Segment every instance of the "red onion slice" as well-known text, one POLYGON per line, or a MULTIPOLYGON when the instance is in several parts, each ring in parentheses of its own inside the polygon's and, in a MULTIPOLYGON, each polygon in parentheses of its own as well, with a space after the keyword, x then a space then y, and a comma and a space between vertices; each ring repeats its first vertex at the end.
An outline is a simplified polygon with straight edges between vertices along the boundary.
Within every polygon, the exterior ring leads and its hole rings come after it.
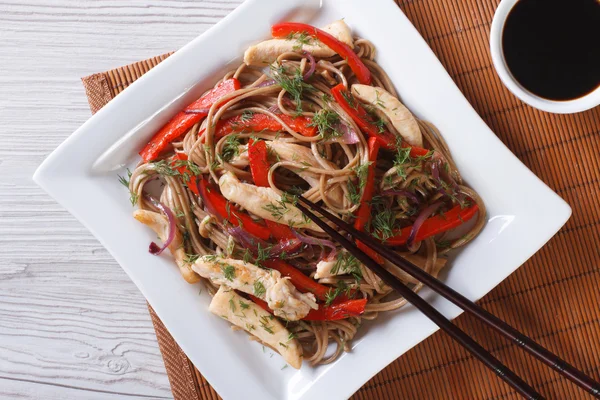
POLYGON ((402 196, 412 200, 413 203, 417 204, 421 203, 420 202, 417 196, 413 193, 406 190, 399 190, 389 189, 391 190, 386 190, 381 193, 384 196, 392 195, 393 196, 402 196))
POLYGON ((260 88, 274 85, 276 83, 274 79, 268 79, 256 86, 256 88, 260 88))
MULTIPOLYGON (((292 230, 295 236, 303 243, 310 245, 314 245, 319 246, 324 250, 324 247, 328 247, 332 249, 330 253, 326 257, 327 261, 333 259, 337 254, 337 250, 336 246, 333 242, 329 240, 316 238, 303 235, 294 230, 292 230)), ((323 255, 323 251, 321 254, 323 255)))
POLYGON ((310 64, 309 67, 308 71, 303 75, 303 80, 306 81, 314 74, 316 67, 316 63, 315 59, 311 53, 306 51, 301 52, 308 60, 310 64))
POLYGON ((356 131, 351 127, 343 123, 338 123, 334 125, 334 129, 343 134, 340 136, 329 139, 323 143, 335 143, 354 144, 359 143, 360 139, 356 131))
POLYGON ((268 259, 279 258, 284 252, 286 256, 293 256, 302 248, 302 242, 297 239, 283 240, 274 245, 263 240, 247 232, 238 226, 234 227, 231 226, 227 228, 228 233, 245 248, 249 249, 256 256, 260 245, 261 250, 269 249, 268 259))
POLYGON ((264 249, 270 245, 263 240, 249 233, 244 230, 239 226, 230 226, 226 228, 228 233, 236 240, 245 248, 249 249, 253 254, 256 254, 259 246, 264 249))
POLYGON ((442 206, 443 202, 436 202, 423 209, 416 219, 413 225, 407 241, 408 246, 412 246, 418 231, 427 218, 429 218, 432 214, 436 212, 439 207, 442 206))
POLYGON ((145 194, 145 198, 163 213, 167 216, 169 227, 169 231, 167 239, 160 248, 155 242, 151 242, 149 248, 149 252, 154 255, 160 255, 172 242, 175 236, 176 229, 177 229, 175 216, 171 210, 166 206, 160 202, 149 195, 145 194))
POLYGON ((281 112, 280 108, 279 108, 278 104, 276 104, 266 109, 269 111, 275 114, 280 114, 281 112))

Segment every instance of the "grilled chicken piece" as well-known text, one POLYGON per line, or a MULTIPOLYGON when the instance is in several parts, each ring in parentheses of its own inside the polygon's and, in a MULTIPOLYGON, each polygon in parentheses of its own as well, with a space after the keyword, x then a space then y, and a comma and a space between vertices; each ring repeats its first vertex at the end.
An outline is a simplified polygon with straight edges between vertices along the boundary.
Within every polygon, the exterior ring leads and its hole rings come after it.
MULTIPOLYGON (((342 266, 336 269, 335 267, 337 260, 322 260, 317 263, 314 278, 319 279, 340 275, 344 275, 351 273, 342 266)), ((422 269, 424 269, 427 260, 426 257, 416 254, 410 254, 400 254, 402 257, 416 265, 422 269)), ((391 272, 403 279, 407 279, 412 282, 414 279, 404 272, 395 267, 391 272)), ((437 258, 433 270, 438 271, 444 267, 447 261, 445 258, 437 258)))
POLYGON ((241 297, 232 289, 221 286, 213 298, 209 306, 209 311, 216 315, 245 330, 278 352, 288 364, 296 369, 300 369, 302 362, 302 348, 298 341, 291 334, 281 323, 266 311, 261 308, 254 303, 241 297))
MULTIPOLYGON (((271 149, 283 160, 301 163, 316 168, 323 168, 315 159, 311 149, 305 146, 300 145, 278 140, 267 142, 271 149)), ((337 207, 342 207, 344 195, 342 188, 338 185, 328 189, 326 193, 327 199, 337 207)), ((320 186, 320 181, 315 174, 305 171, 300 170, 294 172, 314 188, 320 186)), ((334 164, 328 161, 327 164, 334 169, 340 169, 334 164)))
POLYGON ((307 315, 311 308, 316 309, 318 308, 313 294, 304 294, 297 291, 288 278, 282 278, 280 273, 275 270, 265 270, 251 263, 247 263, 241 260, 226 258, 221 258, 213 255, 200 257, 192 266, 193 270, 201 276, 210 280, 216 284, 227 286, 255 296, 266 301, 276 316, 293 321, 301 319, 307 315))
MULTIPOLYGON (((135 219, 151 228, 158 236, 163 243, 167 238, 169 234, 169 228, 168 219, 162 214, 151 211, 138 209, 134 211, 133 215, 135 219)), ((182 236, 178 229, 173 239, 168 248, 173 256, 180 271, 185 280, 189 283, 195 283, 200 281, 200 277, 191 269, 191 264, 184 261, 186 257, 184 249, 182 245, 182 236)))
POLYGON ((314 277, 316 279, 326 278, 332 276, 344 274, 345 272, 338 270, 335 274, 331 271, 333 270, 337 260, 326 261, 328 260, 322 260, 317 263, 316 267, 316 271, 314 277))
MULTIPOLYGON (((319 41, 310 37, 301 40, 295 39, 273 39, 264 41, 250 47, 246 51, 244 55, 244 61, 247 65, 262 66, 268 65, 276 61, 277 57, 283 53, 303 50, 309 52, 315 57, 322 58, 333 57, 336 53, 319 41)), ((323 30, 353 48, 354 47, 352 33, 349 27, 342 20, 338 20, 324 27, 323 30)))
POLYGON ((422 135, 418 124, 411 112, 396 98, 391 94, 383 89, 361 84, 354 84, 352 87, 352 94, 361 101, 372 105, 377 113, 383 113, 390 121, 394 127, 406 142, 414 146, 423 147, 423 142, 422 135))
POLYGON ((241 182, 234 174, 227 172, 218 180, 222 195, 230 201, 239 205, 250 212, 262 218, 297 228, 303 228, 318 232, 324 232, 313 222, 304 217, 301 211, 294 205, 286 202, 282 202, 280 195, 271 188, 257 186, 241 182))

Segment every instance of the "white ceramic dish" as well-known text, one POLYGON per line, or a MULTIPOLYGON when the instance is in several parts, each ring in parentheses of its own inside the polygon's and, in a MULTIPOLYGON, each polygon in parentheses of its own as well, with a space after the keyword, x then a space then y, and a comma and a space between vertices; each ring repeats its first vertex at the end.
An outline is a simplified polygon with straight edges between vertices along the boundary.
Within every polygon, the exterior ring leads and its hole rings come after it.
MULTIPOLYGON (((479 299, 504 279, 540 248, 566 222, 571 212, 569 206, 520 163, 482 121, 459 91, 429 48, 397 6, 391 0, 355 1, 249 0, 223 20, 137 81, 82 126, 48 157, 35 173, 34 180, 84 224, 111 253, 141 290, 184 351, 220 394, 227 399, 249 398, 272 399, 341 399, 349 396, 381 369, 435 331, 436 327, 412 307, 405 307, 364 325, 353 344, 353 350, 330 365, 314 368, 304 365, 301 370, 283 369, 283 359, 249 340, 246 334, 229 330, 229 324, 208 312, 209 295, 198 295, 199 285, 189 285, 180 276, 169 255, 154 257, 147 252, 148 244, 154 237, 150 230, 133 220, 127 194, 117 180, 116 173, 123 173, 123 166, 137 162, 137 151, 165 121, 212 83, 228 64, 238 62, 248 44, 268 37, 272 23, 283 20, 308 21, 318 26, 343 17, 357 34, 374 42, 378 50, 378 60, 388 73, 408 107, 420 117, 430 120, 441 129, 467 182, 479 192, 488 206, 489 222, 477 239, 459 254, 445 277, 447 283, 473 300, 479 299)), ((460 310, 431 292, 423 290, 422 295, 449 317, 456 317, 460 310)))
POLYGON ((492 23, 490 33, 490 48, 493 64, 501 80, 504 84, 513 94, 526 103, 538 109, 553 113, 574 113, 584 111, 600 105, 600 87, 590 93, 582 97, 576 99, 563 101, 556 101, 543 98, 534 94, 522 86, 514 77, 508 68, 504 56, 502 45, 502 38, 504 26, 507 18, 512 9, 519 0, 502 0, 496 10, 492 23))

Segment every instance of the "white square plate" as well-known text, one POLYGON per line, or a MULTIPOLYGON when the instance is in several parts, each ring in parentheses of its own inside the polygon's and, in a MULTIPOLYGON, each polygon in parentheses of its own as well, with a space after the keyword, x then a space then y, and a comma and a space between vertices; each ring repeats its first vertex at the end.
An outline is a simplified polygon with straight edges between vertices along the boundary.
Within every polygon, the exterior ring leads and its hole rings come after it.
MULTIPOLYGON (((481 234, 456 257, 445 278, 448 284, 473 300, 479 299, 509 275, 551 238, 570 216, 571 208, 526 168, 495 136, 467 102, 427 45, 397 6, 390 0, 353 1, 349 0, 248 0, 223 20, 134 83, 82 126, 45 160, 34 175, 34 180, 85 225, 110 252, 140 289, 184 351, 220 394, 227 399, 249 398, 272 399, 346 399, 377 372, 436 330, 436 326, 410 306, 382 315, 373 323, 365 324, 353 344, 353 350, 330 365, 312 368, 305 364, 299 372, 289 368, 282 370, 283 360, 249 341, 245 333, 230 331, 228 323, 208 313, 209 295, 198 295, 199 285, 189 285, 180 276, 168 255, 157 257, 148 254, 147 247, 154 234, 132 218, 127 194, 117 180, 117 173, 137 160, 137 151, 162 124, 214 82, 218 75, 240 61, 242 53, 249 44, 268 37, 271 24, 283 20, 305 21, 320 26, 343 17, 356 34, 372 41, 377 47, 379 63, 389 74, 406 105, 419 117, 433 122, 442 132, 466 181, 481 195, 488 208, 488 222, 481 234)), ((460 314, 460 310, 426 289, 421 294, 447 316, 453 318, 460 314)))

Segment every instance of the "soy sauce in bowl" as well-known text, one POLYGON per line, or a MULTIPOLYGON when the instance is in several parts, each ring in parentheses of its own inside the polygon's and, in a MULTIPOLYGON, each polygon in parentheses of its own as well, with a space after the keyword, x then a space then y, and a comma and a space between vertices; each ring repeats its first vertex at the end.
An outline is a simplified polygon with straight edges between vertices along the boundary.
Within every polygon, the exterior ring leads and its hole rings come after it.
POLYGON ((600 0, 519 0, 512 8, 506 20, 502 34, 502 46, 506 65, 513 76, 525 89, 538 96, 551 100, 566 101, 585 96, 600 86, 600 0))

